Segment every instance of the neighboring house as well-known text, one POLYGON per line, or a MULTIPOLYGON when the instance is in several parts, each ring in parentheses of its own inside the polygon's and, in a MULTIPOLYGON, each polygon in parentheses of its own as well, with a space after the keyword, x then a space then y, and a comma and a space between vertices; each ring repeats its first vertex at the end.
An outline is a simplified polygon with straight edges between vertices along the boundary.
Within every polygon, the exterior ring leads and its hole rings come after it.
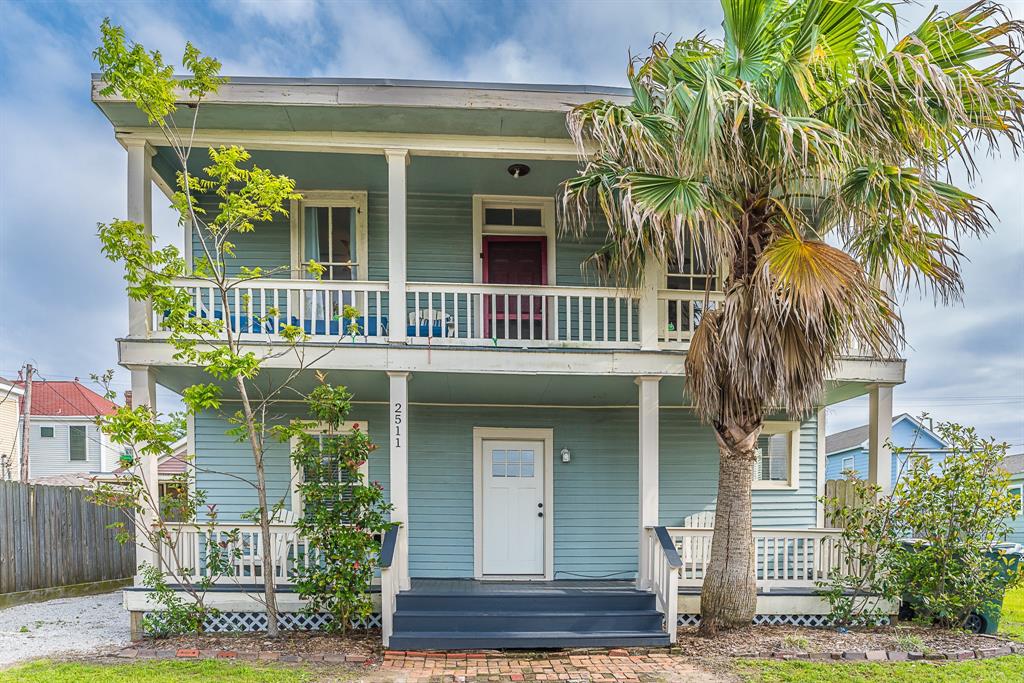
MULTIPOLYGON (((683 359, 706 299, 719 302, 717 264, 703 264, 692 249, 665 267, 652 262, 645 289, 634 291, 605 286, 581 265, 603 243, 606 227, 598 220, 579 238, 559 231, 558 186, 580 167, 564 118, 571 107, 598 97, 629 100, 629 89, 577 86, 326 79, 238 78, 205 99, 194 139, 197 145, 245 145, 255 164, 294 178, 303 197, 283 216, 236 240, 231 267, 287 268, 279 277, 251 282, 222 312, 199 281, 181 281, 203 315, 219 315, 256 343, 277 347, 276 325, 289 321, 306 329, 320 372, 355 395, 350 419, 363 425, 378 446, 367 462, 368 477, 383 485, 400 528, 387 539, 378 615, 385 642, 395 648, 663 644, 675 635, 675 624, 695 621, 713 525, 719 454, 712 428, 698 422, 684 394, 683 359), (339 302, 357 307, 360 336, 340 340, 339 302), (304 265, 314 259, 327 267, 322 282, 305 279, 304 265), (681 575, 669 569, 669 536, 685 562, 681 575), (267 326, 249 321, 274 309, 278 312, 267 326)), ((818 412, 803 421, 768 421, 754 467, 753 506, 761 620, 820 623, 829 608, 813 586, 832 561, 819 503, 825 476, 824 406, 869 393, 883 444, 891 421, 892 387, 904 381, 904 362, 850 356, 837 365, 818 412)), ((251 452, 227 432, 230 409, 197 414, 188 430, 189 451, 195 454, 195 488, 205 491, 224 528, 241 527, 244 551, 234 579, 253 595, 225 585, 207 595, 207 605, 222 609, 220 627, 259 628, 262 610, 252 566, 257 531, 241 517, 257 505, 251 452)), ((95 80, 92 95, 128 154, 127 218, 152 227, 150 193, 176 188, 174 155, 161 134, 129 102, 99 94, 104 84, 95 80)), ((131 301, 129 327, 118 341, 121 364, 131 370, 135 402, 155 405, 155 384, 179 393, 201 375, 178 361, 156 314, 131 301)), ((265 456, 272 500, 284 499, 289 513, 274 528, 274 573, 284 585, 301 540, 287 521, 301 507, 287 445, 269 440, 265 456)), ((289 623, 317 626, 290 589, 279 596, 289 623)), ((259 374, 269 382, 284 379, 295 367, 292 354, 280 353, 259 374)), ((124 594, 135 628, 152 604, 141 586, 124 594)), ((280 421, 307 417, 294 400, 275 409, 280 421)), ((197 233, 185 225, 186 257, 198 258, 197 233)), ((151 553, 139 547, 138 558, 155 564, 151 553)), ((200 531, 186 529, 198 549, 200 531)), ((235 389, 223 386, 229 406, 235 389)))
POLYGON ((1016 496, 1018 508, 1016 518, 1011 524, 1012 530, 1006 539, 1007 541, 1024 544, 1024 454, 1009 455, 1004 459, 1003 466, 1011 475, 1010 490, 1016 496))
POLYGON ((15 383, 0 379, 0 480, 16 480, 20 478, 21 446, 20 413, 20 398, 24 392, 22 388, 15 383))
MULTIPOLYGON (((98 472, 109 472, 116 468, 122 449, 111 443, 108 436, 103 434, 96 423, 98 417, 110 414, 117 409, 117 405, 76 381, 34 381, 32 385, 28 479, 32 482, 73 485, 80 479, 98 472)), ((15 382, 20 388, 24 382, 15 382)))
MULTIPOLYGON (((183 487, 181 474, 188 472, 188 442, 186 438, 182 438, 172 445, 171 452, 158 458, 157 468, 159 485, 159 496, 161 501, 170 496, 187 496, 193 479, 191 475, 187 478, 189 482, 183 487)), ((116 468, 113 472, 98 474, 90 478, 94 481, 113 484, 118 482, 128 472, 123 465, 116 468)))
MULTIPOLYGON (((890 481, 894 486, 900 473, 906 470, 906 460, 909 455, 929 458, 933 466, 942 461, 949 453, 949 446, 932 429, 931 425, 905 413, 893 418, 890 439, 892 446, 907 449, 902 456, 894 453, 890 455, 890 481)), ((827 435, 825 447, 827 460, 825 476, 826 480, 843 479, 847 470, 855 471, 859 478, 868 478, 869 454, 869 424, 827 435)))

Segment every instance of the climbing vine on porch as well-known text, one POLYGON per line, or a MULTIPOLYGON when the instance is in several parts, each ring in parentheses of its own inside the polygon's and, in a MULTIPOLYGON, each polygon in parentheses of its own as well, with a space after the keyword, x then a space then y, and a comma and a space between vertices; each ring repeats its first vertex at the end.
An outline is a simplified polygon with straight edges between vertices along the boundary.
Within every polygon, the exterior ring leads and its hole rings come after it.
POLYGON ((369 616, 373 610, 370 588, 380 553, 380 538, 393 525, 389 520, 390 504, 386 503, 381 484, 367 481, 363 468, 375 446, 362 425, 345 423, 351 407, 351 395, 346 388, 323 382, 308 395, 306 402, 310 421, 293 423, 277 430, 278 438, 292 442, 291 458, 301 476, 296 488, 301 495, 302 507, 296 525, 300 535, 306 539, 311 550, 306 562, 298 562, 291 578, 299 595, 307 601, 306 612, 325 613, 332 615, 330 629, 345 632, 352 622, 369 616))

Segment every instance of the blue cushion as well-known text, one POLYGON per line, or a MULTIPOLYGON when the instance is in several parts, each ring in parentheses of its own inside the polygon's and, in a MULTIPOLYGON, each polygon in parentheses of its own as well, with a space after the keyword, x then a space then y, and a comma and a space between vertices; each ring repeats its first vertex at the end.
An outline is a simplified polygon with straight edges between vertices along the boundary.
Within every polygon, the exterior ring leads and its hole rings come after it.
POLYGON ((429 322, 423 319, 419 324, 418 329, 414 323, 407 326, 407 335, 410 337, 429 337, 427 336, 440 337, 445 336, 443 323, 439 320, 433 321, 433 329, 431 332, 429 322))
MULTIPOLYGON (((341 320, 333 319, 326 322, 322 319, 315 321, 307 320, 303 322, 302 329, 309 336, 322 336, 326 335, 336 337, 349 335, 350 320, 341 320)), ((354 320, 358 328, 357 336, 378 336, 378 317, 371 315, 367 321, 361 316, 354 320)), ((383 316, 379 319, 382 330, 380 334, 387 334, 387 317, 383 316)), ((290 323, 294 326, 300 326, 297 318, 293 317, 290 323)))

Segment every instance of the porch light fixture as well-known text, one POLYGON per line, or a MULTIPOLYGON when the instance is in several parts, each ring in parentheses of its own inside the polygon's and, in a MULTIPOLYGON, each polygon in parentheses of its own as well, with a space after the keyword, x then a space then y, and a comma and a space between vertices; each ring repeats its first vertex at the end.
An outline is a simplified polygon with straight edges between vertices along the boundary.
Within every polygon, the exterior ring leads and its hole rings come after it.
POLYGON ((530 170, 531 170, 529 166, 524 164, 517 163, 509 166, 508 165, 507 172, 515 178, 519 178, 529 174, 530 170))
POLYGON ((562 462, 567 463, 571 462, 571 451, 567 448, 563 448, 560 452, 562 462))

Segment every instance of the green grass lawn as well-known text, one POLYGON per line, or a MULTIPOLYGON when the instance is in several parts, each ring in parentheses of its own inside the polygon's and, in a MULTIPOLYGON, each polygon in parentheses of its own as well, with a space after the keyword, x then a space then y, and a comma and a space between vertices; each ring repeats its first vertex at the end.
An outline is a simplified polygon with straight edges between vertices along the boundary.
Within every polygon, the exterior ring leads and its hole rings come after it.
POLYGON ((1018 640, 1024 640, 1024 585, 1006 593, 1004 599, 999 629, 999 633, 1018 640))
POLYGON ((180 681, 212 682, 227 681, 234 683, 304 683, 313 679, 311 674, 298 669, 212 660, 196 661, 154 661, 112 665, 73 663, 55 663, 42 660, 0 672, 0 683, 61 683, 65 682, 100 683, 174 683, 180 681))
POLYGON ((1002 658, 946 664, 932 664, 920 662, 887 664, 883 663, 826 663, 791 661, 783 662, 749 661, 741 662, 737 667, 737 671, 745 681, 752 683, 867 683, 871 682, 900 683, 960 683, 967 681, 991 683, 1018 682, 1024 679, 1024 656, 1008 656, 1002 658))

